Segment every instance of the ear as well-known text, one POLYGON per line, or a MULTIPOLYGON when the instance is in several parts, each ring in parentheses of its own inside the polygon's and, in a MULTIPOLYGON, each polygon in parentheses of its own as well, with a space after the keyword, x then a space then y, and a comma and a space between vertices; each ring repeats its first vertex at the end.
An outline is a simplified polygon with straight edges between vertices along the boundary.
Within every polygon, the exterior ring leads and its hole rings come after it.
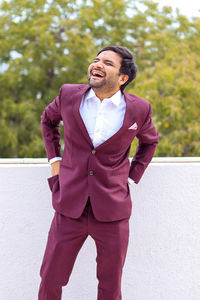
POLYGON ((126 74, 121 74, 119 80, 120 86, 123 85, 126 81, 127 83, 127 81, 129 78, 130 77, 126 74))

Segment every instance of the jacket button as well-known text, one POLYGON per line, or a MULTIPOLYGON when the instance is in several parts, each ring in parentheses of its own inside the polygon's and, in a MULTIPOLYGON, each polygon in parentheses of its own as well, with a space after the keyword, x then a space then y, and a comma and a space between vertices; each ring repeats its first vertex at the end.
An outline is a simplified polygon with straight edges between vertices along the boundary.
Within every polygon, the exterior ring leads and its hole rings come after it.
POLYGON ((92 175, 95 173, 92 171, 90 171, 89 174, 92 175))
POLYGON ((92 152, 93 156, 96 152, 96 150, 93 149, 92 152))

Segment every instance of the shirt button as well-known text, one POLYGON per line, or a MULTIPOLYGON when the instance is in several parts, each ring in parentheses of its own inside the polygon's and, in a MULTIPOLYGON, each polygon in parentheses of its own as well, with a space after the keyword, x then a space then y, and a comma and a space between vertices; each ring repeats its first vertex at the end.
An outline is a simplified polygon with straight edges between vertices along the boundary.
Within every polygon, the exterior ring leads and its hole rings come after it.
POLYGON ((95 173, 92 171, 90 171, 89 174, 92 175, 95 173))
POLYGON ((93 156, 96 152, 96 150, 93 149, 92 152, 93 156))

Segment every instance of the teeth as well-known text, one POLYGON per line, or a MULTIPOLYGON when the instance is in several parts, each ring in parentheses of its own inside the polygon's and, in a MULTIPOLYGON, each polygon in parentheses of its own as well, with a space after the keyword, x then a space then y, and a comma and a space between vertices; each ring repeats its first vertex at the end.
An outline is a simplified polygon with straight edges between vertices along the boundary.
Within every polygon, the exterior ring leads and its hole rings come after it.
POLYGON ((103 77, 103 74, 100 72, 98 72, 94 70, 92 73, 92 75, 96 76, 97 75, 103 77))

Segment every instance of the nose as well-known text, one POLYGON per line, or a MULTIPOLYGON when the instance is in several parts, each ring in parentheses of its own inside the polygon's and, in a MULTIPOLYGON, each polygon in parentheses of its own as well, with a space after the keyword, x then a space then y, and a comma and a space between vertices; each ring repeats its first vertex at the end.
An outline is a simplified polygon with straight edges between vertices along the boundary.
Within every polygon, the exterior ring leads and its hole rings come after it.
POLYGON ((95 68, 99 68, 103 69, 103 65, 101 61, 98 61, 94 62, 94 64, 95 68))

